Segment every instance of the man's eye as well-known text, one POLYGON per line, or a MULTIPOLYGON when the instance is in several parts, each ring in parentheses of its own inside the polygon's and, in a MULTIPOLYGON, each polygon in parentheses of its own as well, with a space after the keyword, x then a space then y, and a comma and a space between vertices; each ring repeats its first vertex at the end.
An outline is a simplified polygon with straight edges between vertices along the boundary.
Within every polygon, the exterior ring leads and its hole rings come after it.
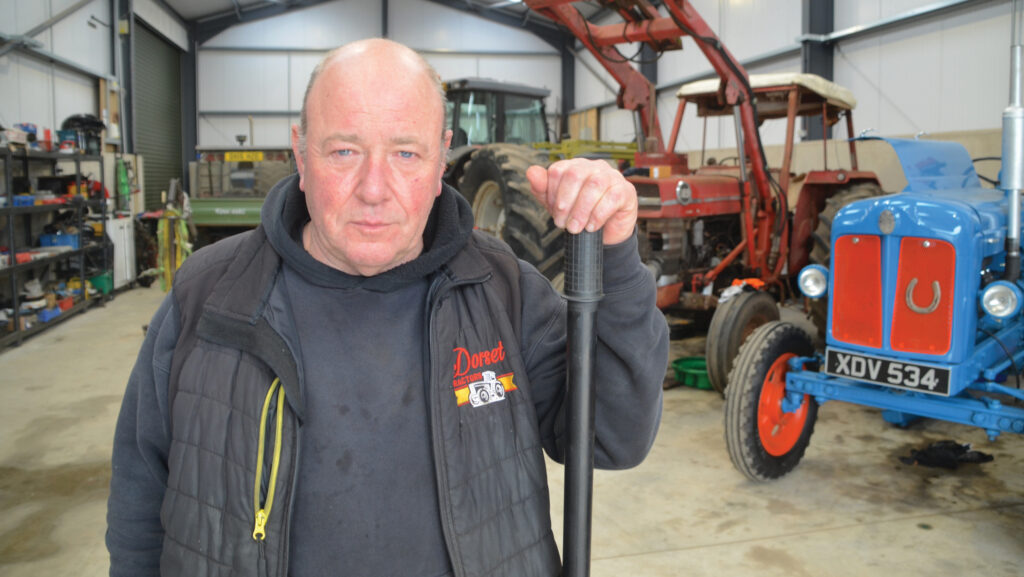
POLYGON ((415 157, 415 153, 414 153, 410 151, 400 151, 398 154, 403 158, 405 158, 410 159, 415 157))
POLYGON ((351 156, 354 152, 350 149, 343 149, 339 150, 336 150, 334 153, 335 155, 344 157, 351 156))

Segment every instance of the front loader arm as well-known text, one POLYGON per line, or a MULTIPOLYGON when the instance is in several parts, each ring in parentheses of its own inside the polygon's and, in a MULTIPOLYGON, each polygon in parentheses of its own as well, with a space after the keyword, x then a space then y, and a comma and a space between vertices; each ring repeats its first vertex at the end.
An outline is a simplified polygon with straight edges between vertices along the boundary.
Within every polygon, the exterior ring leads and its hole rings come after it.
POLYGON ((773 191, 758 129, 752 90, 745 70, 687 0, 663 0, 662 4, 669 14, 665 17, 647 0, 602 0, 603 4, 615 8, 625 21, 620 23, 599 25, 588 22, 568 0, 523 0, 530 8, 564 26, 589 50, 620 85, 618 106, 639 112, 648 139, 655 139, 657 149, 646 152, 666 153, 665 145, 656 112, 654 86, 615 49, 618 44, 645 42, 657 51, 681 48, 681 37, 691 37, 721 80, 720 97, 724 103, 736 107, 744 152, 751 166, 754 200, 744 193, 744 222, 749 260, 750 266, 762 269, 762 278, 776 277, 780 268, 779 250, 786 250, 784 242, 778 242, 787 234, 786 199, 782 190, 773 191))
POLYGON ((665 152, 664 144, 654 102, 655 92, 653 85, 625 59, 615 50, 615 44, 622 42, 622 35, 618 36, 618 42, 606 42, 610 29, 622 25, 600 26, 589 23, 569 2, 544 0, 533 1, 526 0, 526 4, 541 14, 565 26, 589 50, 620 85, 617 101, 618 106, 623 109, 637 111, 640 115, 646 138, 656 139, 657 150, 648 152, 665 152))

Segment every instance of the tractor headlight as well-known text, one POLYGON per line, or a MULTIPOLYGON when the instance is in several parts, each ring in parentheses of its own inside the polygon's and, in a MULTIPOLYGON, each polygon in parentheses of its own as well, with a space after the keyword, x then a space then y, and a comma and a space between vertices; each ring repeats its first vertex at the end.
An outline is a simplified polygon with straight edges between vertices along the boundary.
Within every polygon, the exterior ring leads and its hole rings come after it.
POLYGON ((798 277, 798 284, 802 293, 809 298, 817 299, 824 296, 828 288, 828 269, 820 265, 809 265, 802 269, 798 277))
POLYGON ((984 290, 981 297, 982 306, 987 314, 997 319, 1004 319, 1017 313, 1020 309, 1023 299, 1021 291, 1015 284, 1005 281, 997 281, 988 285, 984 290))

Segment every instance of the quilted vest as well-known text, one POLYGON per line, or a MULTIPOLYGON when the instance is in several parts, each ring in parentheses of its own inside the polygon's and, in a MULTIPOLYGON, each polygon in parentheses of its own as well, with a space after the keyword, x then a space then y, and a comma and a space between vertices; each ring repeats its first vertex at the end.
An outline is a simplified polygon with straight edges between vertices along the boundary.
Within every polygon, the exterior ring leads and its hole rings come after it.
MULTIPOLYGON (((169 477, 161 514, 165 532, 160 574, 196 577, 259 575, 287 576, 290 515, 301 448, 303 397, 299 371, 285 335, 294 330, 286 310, 272 305, 280 261, 259 228, 192 256, 176 275, 174 287, 182 328, 173 358, 169 395, 172 443, 169 454, 169 477), (272 485, 275 495, 262 541, 254 538, 255 495, 264 498, 272 485), (268 390, 276 377, 286 391, 284 407, 268 401, 268 390), (261 434, 266 443, 262 476, 256 489, 257 453, 261 434), (280 445, 276 447, 274 417, 282 411, 280 445), (271 479, 273 454, 279 454, 277 474, 271 479)), ((554 577, 560 573, 560 562, 550 526, 547 478, 535 411, 520 349, 521 299, 518 262, 506 247, 475 232, 464 249, 433 277, 427 307, 428 321, 424 344, 433 453, 441 513, 449 557, 457 577, 554 577)))

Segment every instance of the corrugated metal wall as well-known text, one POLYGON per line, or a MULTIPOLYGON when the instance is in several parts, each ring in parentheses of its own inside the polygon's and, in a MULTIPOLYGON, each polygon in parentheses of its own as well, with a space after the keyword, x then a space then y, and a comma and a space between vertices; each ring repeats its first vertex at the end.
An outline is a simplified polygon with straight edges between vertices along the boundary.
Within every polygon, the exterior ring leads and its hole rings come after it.
POLYGON ((152 209, 160 206, 161 192, 168 190, 170 179, 181 177, 182 171, 181 149, 182 145, 181 89, 180 74, 180 50, 137 21, 135 27, 134 97, 136 120, 136 152, 145 158, 145 183, 146 209, 152 209))

